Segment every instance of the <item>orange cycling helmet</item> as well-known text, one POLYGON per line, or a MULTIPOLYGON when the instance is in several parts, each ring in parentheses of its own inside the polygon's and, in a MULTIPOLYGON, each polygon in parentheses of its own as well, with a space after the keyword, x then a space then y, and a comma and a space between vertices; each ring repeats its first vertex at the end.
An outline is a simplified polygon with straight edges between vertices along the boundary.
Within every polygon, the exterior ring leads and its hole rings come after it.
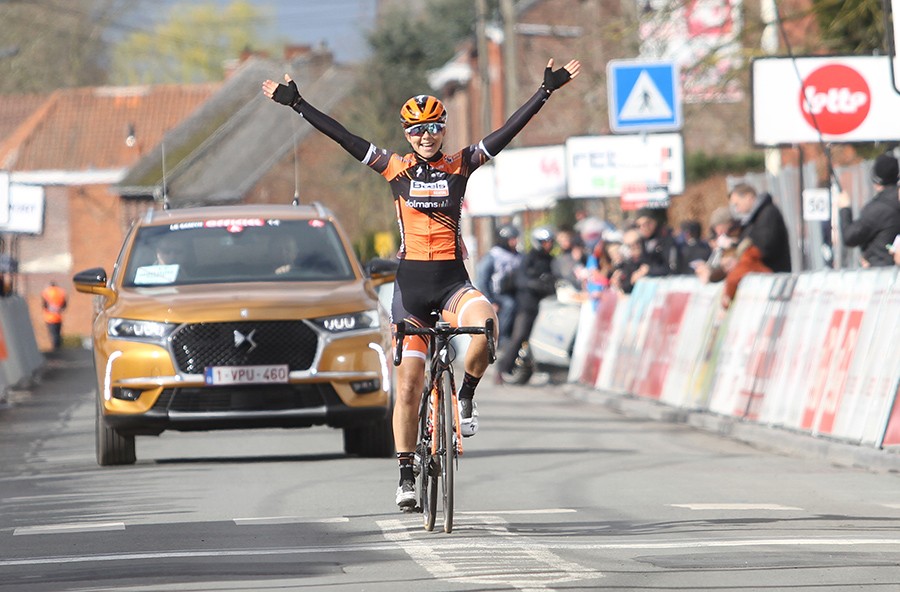
POLYGON ((405 128, 416 124, 436 122, 445 123, 447 118, 447 113, 441 101, 434 96, 426 95, 418 95, 409 99, 401 108, 400 113, 400 118, 405 128))

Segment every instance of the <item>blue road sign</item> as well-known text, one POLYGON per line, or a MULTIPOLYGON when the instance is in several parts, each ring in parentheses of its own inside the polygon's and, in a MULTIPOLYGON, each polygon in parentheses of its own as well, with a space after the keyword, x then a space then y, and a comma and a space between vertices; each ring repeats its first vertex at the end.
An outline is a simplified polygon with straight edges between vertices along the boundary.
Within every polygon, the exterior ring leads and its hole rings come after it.
POLYGON ((611 60, 607 65, 610 127, 615 132, 640 132, 681 130, 683 123, 679 74, 675 62, 622 60, 611 60))

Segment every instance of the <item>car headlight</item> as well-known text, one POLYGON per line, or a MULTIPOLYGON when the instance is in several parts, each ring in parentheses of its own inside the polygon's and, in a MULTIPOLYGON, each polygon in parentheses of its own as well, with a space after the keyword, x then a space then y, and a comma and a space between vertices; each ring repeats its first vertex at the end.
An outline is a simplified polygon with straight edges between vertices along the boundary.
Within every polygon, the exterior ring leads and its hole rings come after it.
POLYGON ((332 333, 339 333, 358 330, 377 328, 380 326, 379 317, 377 310, 365 311, 340 315, 319 318, 310 320, 316 325, 332 333))
POLYGON ((142 320, 136 320, 116 318, 111 318, 108 323, 108 336, 115 338, 149 342, 154 343, 162 343, 177 326, 176 324, 142 320))

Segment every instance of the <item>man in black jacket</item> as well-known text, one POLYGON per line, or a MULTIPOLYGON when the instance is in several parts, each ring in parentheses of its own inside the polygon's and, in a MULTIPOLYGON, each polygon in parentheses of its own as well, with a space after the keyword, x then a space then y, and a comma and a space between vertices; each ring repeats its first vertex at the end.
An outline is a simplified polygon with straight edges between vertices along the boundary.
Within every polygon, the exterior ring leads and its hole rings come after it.
POLYGON ((638 211, 635 224, 641 237, 642 247, 642 264, 639 276, 657 277, 685 273, 685 267, 680 249, 666 223, 666 211, 658 209, 643 208, 638 211))
POLYGON ((745 274, 752 272, 791 272, 790 248, 788 231, 781 213, 768 193, 758 193, 752 185, 742 183, 734 187, 729 194, 729 206, 733 216, 740 223, 740 232, 737 249, 737 263, 726 276, 721 305, 727 309, 735 295, 738 284, 745 274))
POLYGON ((890 266, 894 264, 893 258, 888 248, 900 232, 900 201, 898 201, 898 160, 889 154, 881 154, 875 161, 872 171, 872 181, 877 194, 863 208, 858 219, 853 222, 850 196, 844 191, 838 197, 840 226, 843 243, 849 247, 860 246, 862 253, 863 266, 890 266))
POLYGON ((774 272, 791 272, 790 248, 788 232, 782 215, 769 193, 758 194, 754 187, 747 184, 739 184, 732 189, 729 198, 730 207, 733 215, 741 227, 739 241, 749 240, 759 249, 763 263, 774 272))
POLYGON ((522 259, 516 271, 516 315, 510 339, 505 345, 498 360, 498 382, 504 382, 504 375, 512 372, 520 348, 529 338, 538 315, 540 303, 542 299, 555 293, 555 278, 552 271, 554 238, 553 232, 545 227, 539 227, 532 231, 532 248, 522 259))

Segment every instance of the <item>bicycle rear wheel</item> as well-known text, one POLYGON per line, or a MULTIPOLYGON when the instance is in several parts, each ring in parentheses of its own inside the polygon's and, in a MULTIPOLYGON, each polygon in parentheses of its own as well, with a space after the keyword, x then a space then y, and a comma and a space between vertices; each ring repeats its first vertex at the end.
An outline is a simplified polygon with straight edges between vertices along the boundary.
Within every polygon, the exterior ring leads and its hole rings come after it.
POLYGON ((441 374, 440 387, 442 391, 441 402, 441 439, 439 451, 441 470, 443 513, 443 525, 445 533, 452 533, 453 524, 454 488, 454 478, 456 451, 456 410, 453 403, 452 376, 450 371, 446 371, 441 374))

